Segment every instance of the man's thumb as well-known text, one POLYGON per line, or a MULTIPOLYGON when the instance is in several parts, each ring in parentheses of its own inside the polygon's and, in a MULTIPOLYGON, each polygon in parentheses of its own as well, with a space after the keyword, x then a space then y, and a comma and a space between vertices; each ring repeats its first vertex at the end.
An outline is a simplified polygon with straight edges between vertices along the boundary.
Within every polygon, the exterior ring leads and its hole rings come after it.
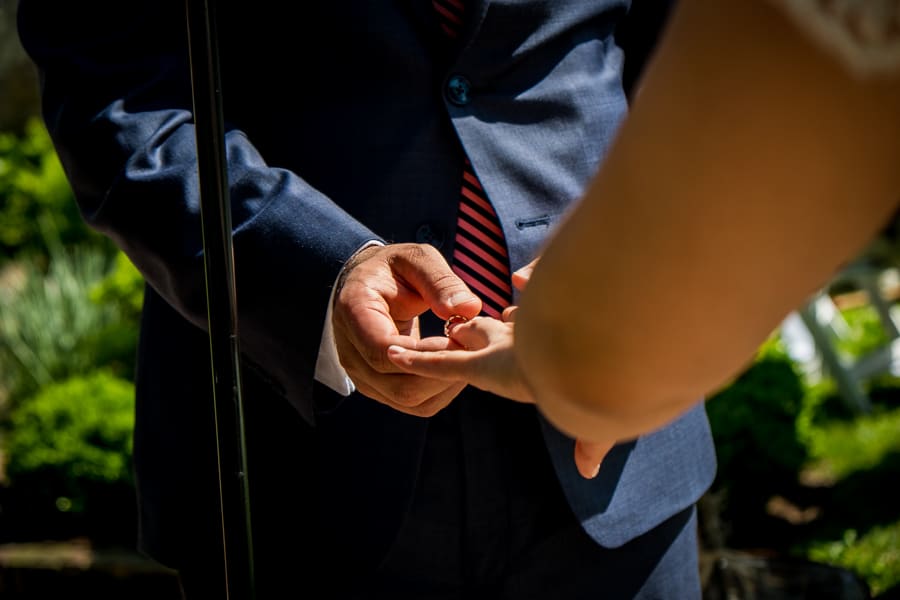
POLYGON ((439 318, 446 319, 453 315, 459 315, 468 319, 473 318, 481 312, 482 300, 472 292, 462 279, 457 276, 441 254, 429 246, 423 248, 419 246, 402 260, 394 261, 393 267, 421 296, 432 310, 439 318))
MULTIPOLYGON (((443 318, 448 318, 452 315, 458 315, 470 319, 475 317, 481 312, 483 303, 480 298, 465 287, 465 290, 457 290, 450 293, 447 303, 450 313, 445 317, 442 315, 437 315, 443 318)), ((460 284, 465 285, 460 279, 460 284)))

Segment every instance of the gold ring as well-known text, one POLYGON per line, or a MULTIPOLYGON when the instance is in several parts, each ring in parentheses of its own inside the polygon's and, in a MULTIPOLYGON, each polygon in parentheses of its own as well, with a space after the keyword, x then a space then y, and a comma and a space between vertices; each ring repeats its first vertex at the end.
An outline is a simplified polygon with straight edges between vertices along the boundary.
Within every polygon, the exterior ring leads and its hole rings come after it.
POLYGON ((443 330, 446 337, 450 337, 450 331, 453 325, 460 323, 464 323, 468 321, 468 318, 460 315, 452 315, 445 321, 443 330))

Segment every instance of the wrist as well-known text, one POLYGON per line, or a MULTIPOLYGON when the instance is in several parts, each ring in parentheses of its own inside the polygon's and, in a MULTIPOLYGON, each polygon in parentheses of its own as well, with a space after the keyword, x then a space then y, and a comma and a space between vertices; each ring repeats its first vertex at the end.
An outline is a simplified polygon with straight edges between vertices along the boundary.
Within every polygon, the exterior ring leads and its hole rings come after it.
POLYGON ((336 301, 349 276, 354 269, 377 253, 386 245, 377 241, 372 241, 358 250, 347 259, 335 283, 333 298, 336 301))

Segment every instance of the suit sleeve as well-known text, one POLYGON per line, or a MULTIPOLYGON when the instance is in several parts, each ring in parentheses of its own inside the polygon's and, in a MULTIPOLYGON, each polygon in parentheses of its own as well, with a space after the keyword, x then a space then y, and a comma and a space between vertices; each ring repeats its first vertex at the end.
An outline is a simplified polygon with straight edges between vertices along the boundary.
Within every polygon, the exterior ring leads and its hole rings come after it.
MULTIPOLYGON (((102 2, 68 3, 22 0, 18 12, 20 38, 40 72, 44 118, 87 224, 108 236, 128 255, 154 289, 196 327, 207 328, 203 251, 186 24, 183 2, 102 2)), ((310 394, 330 289, 345 260, 366 242, 378 237, 291 171, 270 167, 238 124, 225 123, 241 349, 248 360, 270 377, 304 416, 311 420, 310 394)))

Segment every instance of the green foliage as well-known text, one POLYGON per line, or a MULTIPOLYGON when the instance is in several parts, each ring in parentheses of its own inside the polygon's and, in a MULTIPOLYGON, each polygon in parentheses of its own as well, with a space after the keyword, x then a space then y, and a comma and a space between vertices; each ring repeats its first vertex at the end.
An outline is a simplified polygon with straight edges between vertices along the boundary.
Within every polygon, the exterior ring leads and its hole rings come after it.
POLYGON ((872 469, 881 463, 891 452, 900 452, 900 410, 880 410, 870 415, 862 415, 851 421, 833 421, 817 427, 811 427, 806 437, 811 461, 817 463, 819 469, 827 468, 830 479, 840 480, 853 473, 872 469))
POLYGON ((91 495, 104 487, 130 486, 132 482, 131 465, 134 390, 131 382, 119 378, 107 372, 98 371, 84 377, 76 377, 43 387, 38 394, 20 403, 11 413, 10 430, 6 438, 7 476, 13 486, 28 490, 43 506, 81 513, 86 509, 91 495))
POLYGON ((10 132, 0 133, 0 261, 18 255, 42 254, 45 250, 45 242, 40 224, 42 219, 52 218, 63 244, 89 243, 104 246, 109 250, 111 246, 106 239, 88 228, 79 215, 72 192, 45 127, 39 120, 33 119, 27 123, 23 137, 10 132))
POLYGON ((95 285, 90 292, 90 299, 97 304, 108 304, 116 306, 123 318, 136 322, 139 320, 143 302, 144 290, 144 279, 142 275, 123 251, 115 255, 114 265, 106 277, 95 285))
MULTIPOLYGON (((129 296, 127 302, 96 302, 91 299, 91 290, 99 284, 98 299, 112 294, 103 290, 117 288, 103 283, 110 268, 110 260, 104 251, 91 246, 64 249, 58 243, 50 246, 51 259, 45 271, 39 260, 19 260, 16 267, 21 270, 20 285, 0 287, 0 388, 5 389, 11 404, 56 381, 103 366, 114 369, 124 377, 131 377, 138 325, 131 304, 135 299, 129 296)), ((113 270, 111 277, 119 278, 118 270, 113 270)))
POLYGON ((797 438, 797 419, 803 405, 804 391, 802 380, 777 337, 773 338, 761 347, 755 361, 729 385, 707 400, 707 410, 716 447, 718 463, 717 475, 709 494, 716 499, 718 518, 728 526, 714 535, 723 538, 718 542, 735 547, 753 546, 778 542, 774 539, 760 540, 767 530, 766 503, 771 497, 789 495, 796 485, 799 473, 807 458, 806 448, 797 438))
MULTIPOLYGON (((900 475, 900 378, 885 375, 867 383, 875 411, 870 415, 855 415, 844 403, 834 382, 828 379, 812 385, 803 379, 776 335, 761 347, 754 364, 706 403, 719 458, 719 471, 711 493, 721 503, 717 509, 724 528, 718 534, 732 547, 763 547, 847 569, 865 581, 875 595, 900 584, 900 513, 897 508, 898 495, 885 484, 900 475), (776 495, 800 508, 813 507, 819 514, 811 523, 793 523, 768 513, 767 501, 776 495)), ((873 307, 865 306, 843 311, 851 334, 841 340, 840 353, 857 358, 884 344, 886 337, 873 307)))
POLYGON ((707 408, 716 444, 719 463, 719 484, 726 487, 741 486, 761 487, 764 492, 771 492, 771 486, 786 477, 793 478, 807 459, 806 449, 797 439, 796 430, 797 418, 803 405, 804 391, 802 381, 793 364, 776 340, 763 346, 755 362, 727 387, 708 399, 707 408))
POLYGON ((868 304, 843 310, 841 314, 849 327, 849 335, 839 337, 836 341, 838 351, 845 355, 858 358, 881 347, 888 341, 887 334, 874 307, 868 304))
POLYGON ((59 539, 80 535, 132 545, 135 503, 131 466, 131 439, 133 423, 133 372, 144 279, 123 253, 84 224, 46 131, 38 121, 32 121, 22 136, 0 133, 0 444, 0 456, 6 464, 0 464, 0 484, 0 536, 9 539, 59 539))
POLYGON ((861 537, 855 529, 847 529, 840 540, 824 542, 812 546, 808 551, 808 556, 812 560, 845 568, 855 573, 866 581, 875 597, 886 590, 900 584, 900 521, 892 524, 873 528, 861 537))

